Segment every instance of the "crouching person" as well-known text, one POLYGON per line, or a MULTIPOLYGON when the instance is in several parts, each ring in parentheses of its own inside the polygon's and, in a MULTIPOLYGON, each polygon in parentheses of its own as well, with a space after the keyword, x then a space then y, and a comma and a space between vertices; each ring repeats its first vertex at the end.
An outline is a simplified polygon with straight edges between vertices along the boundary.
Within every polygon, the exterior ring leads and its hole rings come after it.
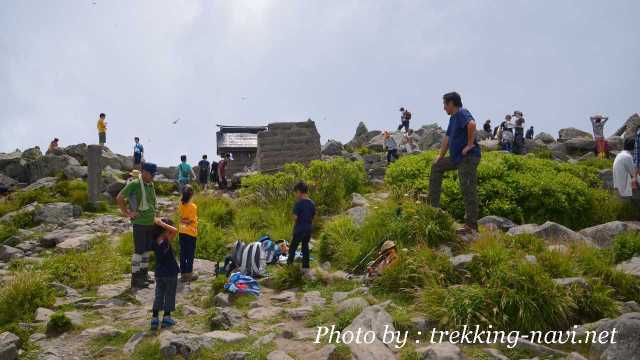
POLYGON ((383 244, 377 257, 374 261, 370 263, 367 269, 367 274, 370 279, 381 275, 384 271, 386 269, 396 263, 398 259, 398 256, 396 246, 393 241, 387 240, 383 244))
POLYGON ((156 262, 155 276, 156 282, 155 295, 152 310, 153 316, 151 322, 151 329, 156 330, 159 326, 166 328, 175 325, 175 321, 171 317, 171 312, 175 310, 176 294, 179 268, 175 256, 173 249, 170 243, 177 233, 177 229, 173 226, 173 222, 168 219, 162 219, 156 218, 154 221, 154 240, 151 245, 151 249, 154 251, 156 262), (164 311, 162 322, 159 321, 159 311, 164 311))
POLYGON ((131 220, 133 229, 134 251, 131 262, 132 266, 131 283, 132 289, 146 288, 152 282, 148 276, 149 257, 148 250, 150 244, 153 240, 154 222, 156 210, 156 195, 153 180, 158 167, 154 164, 148 162, 143 164, 141 173, 138 178, 131 181, 122 189, 118 195, 116 200, 122 214, 131 220), (125 199, 128 199, 129 205, 126 204, 125 199))

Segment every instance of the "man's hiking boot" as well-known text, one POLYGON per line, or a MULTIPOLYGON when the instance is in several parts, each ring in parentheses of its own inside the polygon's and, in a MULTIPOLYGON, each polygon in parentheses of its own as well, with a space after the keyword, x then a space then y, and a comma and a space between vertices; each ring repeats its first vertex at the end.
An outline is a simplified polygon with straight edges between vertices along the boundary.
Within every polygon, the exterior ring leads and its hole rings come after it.
POLYGON ((174 326, 176 323, 175 319, 174 321, 170 316, 164 316, 162 320, 161 327, 164 328, 168 328, 174 326))
POLYGON ((148 270, 144 269, 146 270, 142 270, 141 273, 142 280, 148 285, 156 283, 155 282, 155 281, 149 277, 148 270))
POLYGON ((159 328, 160 322, 158 317, 153 317, 150 323, 150 329, 153 331, 155 331, 159 328))
POLYGON ((195 281, 199 278, 198 277, 197 273, 182 273, 181 276, 180 280, 183 282, 190 282, 195 281))
POLYGON ((144 276, 145 275, 140 272, 136 272, 138 273, 132 273, 131 278, 131 288, 134 289, 139 289, 148 288, 149 284, 148 283, 144 281, 144 276))

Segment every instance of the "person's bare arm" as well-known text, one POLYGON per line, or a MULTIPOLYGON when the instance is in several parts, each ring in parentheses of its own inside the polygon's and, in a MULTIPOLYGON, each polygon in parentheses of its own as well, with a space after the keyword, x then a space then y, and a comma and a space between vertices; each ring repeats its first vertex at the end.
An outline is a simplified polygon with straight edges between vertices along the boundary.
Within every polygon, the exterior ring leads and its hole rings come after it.
POLYGON ((155 218, 154 223, 158 226, 162 227, 166 232, 167 230, 170 239, 172 239, 177 233, 177 229, 174 227, 170 225, 165 223, 159 218, 155 218))
POLYGON ((463 148, 462 152, 463 156, 466 156, 467 154, 475 145, 474 141, 475 141, 476 124, 474 120, 471 120, 467 125, 467 145, 463 148))
POLYGON ((448 149, 448 140, 449 142, 448 136, 445 135, 442 141, 438 156, 437 155, 436 161, 438 161, 443 158, 444 158, 448 149))

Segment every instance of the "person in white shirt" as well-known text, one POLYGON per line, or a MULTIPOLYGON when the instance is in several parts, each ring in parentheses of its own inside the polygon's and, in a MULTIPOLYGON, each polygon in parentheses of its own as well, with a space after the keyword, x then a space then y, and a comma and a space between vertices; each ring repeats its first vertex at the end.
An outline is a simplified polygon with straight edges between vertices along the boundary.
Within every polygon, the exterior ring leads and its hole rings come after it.
POLYGON ((624 140, 623 150, 616 157, 613 164, 613 185, 615 189, 617 189, 621 197, 630 198, 633 196, 633 190, 637 188, 636 169, 633 160, 632 152, 634 151, 635 141, 632 137, 624 140))

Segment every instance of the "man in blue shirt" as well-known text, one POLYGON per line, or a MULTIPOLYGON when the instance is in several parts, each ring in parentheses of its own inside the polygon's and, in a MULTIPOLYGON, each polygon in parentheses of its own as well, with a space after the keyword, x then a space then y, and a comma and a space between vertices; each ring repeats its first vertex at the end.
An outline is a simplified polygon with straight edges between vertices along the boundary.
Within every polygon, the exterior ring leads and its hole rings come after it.
POLYGON ((429 181, 429 190, 428 201, 434 207, 439 208, 442 182, 444 173, 451 170, 458 170, 460 185, 465 205, 465 227, 458 232, 471 233, 477 230, 478 209, 477 186, 477 167, 480 161, 480 148, 476 140, 476 124, 470 112, 463 107, 460 95, 454 91, 443 96, 444 109, 450 117, 449 124, 438 155, 431 168, 431 173, 429 181), (445 157, 448 150, 449 156, 445 157))

